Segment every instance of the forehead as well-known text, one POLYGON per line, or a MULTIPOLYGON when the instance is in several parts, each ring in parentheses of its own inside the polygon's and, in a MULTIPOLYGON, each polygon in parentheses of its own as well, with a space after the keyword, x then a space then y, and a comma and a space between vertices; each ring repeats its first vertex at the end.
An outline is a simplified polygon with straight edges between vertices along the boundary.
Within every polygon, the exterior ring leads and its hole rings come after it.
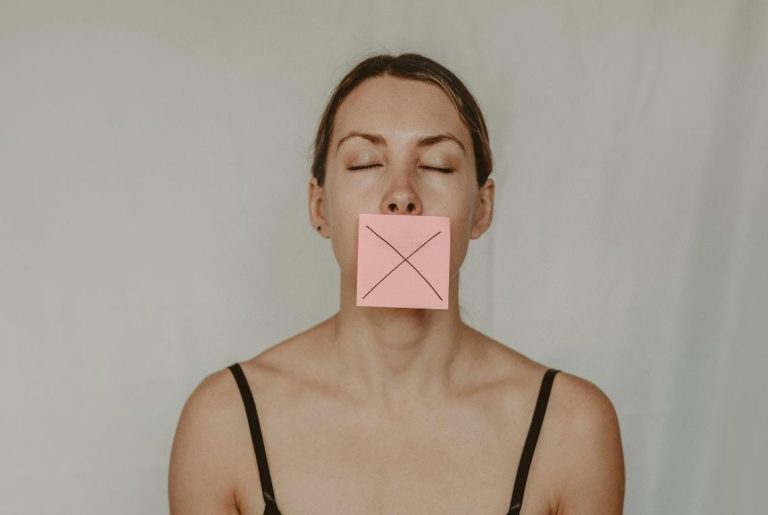
POLYGON ((332 141, 336 141, 349 130, 354 130, 387 134, 385 133, 419 136, 447 131, 454 134, 464 142, 466 148, 470 148, 470 134, 460 117, 455 106, 441 88, 435 84, 427 82, 390 76, 379 76, 367 79, 350 92, 339 107, 335 117, 332 141))

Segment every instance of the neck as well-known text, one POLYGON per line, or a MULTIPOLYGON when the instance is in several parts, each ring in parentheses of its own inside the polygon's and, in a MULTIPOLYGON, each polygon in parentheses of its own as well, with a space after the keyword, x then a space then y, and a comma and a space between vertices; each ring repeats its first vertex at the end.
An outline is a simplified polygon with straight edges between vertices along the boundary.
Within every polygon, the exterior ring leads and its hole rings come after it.
POLYGON ((451 388, 452 378, 456 376, 458 367, 466 353, 468 328, 459 317, 457 293, 458 276, 451 283, 448 310, 356 307, 354 285, 350 287, 342 281, 340 311, 332 318, 334 354, 338 359, 340 379, 354 396, 393 409, 401 408, 446 396, 451 388))

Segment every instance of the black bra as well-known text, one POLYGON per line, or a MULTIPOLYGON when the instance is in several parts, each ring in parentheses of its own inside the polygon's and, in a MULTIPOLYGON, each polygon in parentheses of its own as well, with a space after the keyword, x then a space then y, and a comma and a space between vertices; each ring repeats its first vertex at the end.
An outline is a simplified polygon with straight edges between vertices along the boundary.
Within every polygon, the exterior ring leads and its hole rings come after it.
MULTIPOLYGON (((272 482, 268 466, 264 444, 255 404, 250 387, 239 363, 235 363, 228 367, 237 382, 244 404, 256 457, 265 507, 264 515, 281 515, 276 503, 272 482)), ((543 377, 532 419, 518 466, 509 510, 506 515, 519 515, 522 503, 524 491, 535 448, 543 421, 554 377, 560 371, 556 369, 548 369, 543 377)))

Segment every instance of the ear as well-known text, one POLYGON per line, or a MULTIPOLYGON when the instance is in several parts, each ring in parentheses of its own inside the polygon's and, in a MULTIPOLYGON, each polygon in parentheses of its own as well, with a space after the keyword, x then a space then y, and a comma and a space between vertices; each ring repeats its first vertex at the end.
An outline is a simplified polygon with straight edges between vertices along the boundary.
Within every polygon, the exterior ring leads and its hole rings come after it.
POLYGON ((324 237, 327 237, 327 226, 324 213, 324 204, 323 206, 324 191, 323 186, 319 185, 317 180, 314 176, 310 178, 308 189, 308 198, 309 216, 314 230, 315 230, 324 237))
POLYGON ((493 214, 495 190, 495 185, 493 180, 488 178, 484 184, 479 189, 477 202, 473 224, 470 235, 471 239, 477 239, 489 228, 492 222, 493 214))

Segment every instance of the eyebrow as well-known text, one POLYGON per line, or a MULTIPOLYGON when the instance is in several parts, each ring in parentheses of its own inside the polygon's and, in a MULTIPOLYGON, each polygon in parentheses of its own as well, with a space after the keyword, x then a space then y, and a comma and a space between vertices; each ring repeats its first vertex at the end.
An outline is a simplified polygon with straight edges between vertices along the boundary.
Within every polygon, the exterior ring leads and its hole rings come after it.
MULTIPOLYGON (((420 138, 417 142, 417 147, 421 147, 430 146, 445 141, 452 141, 458 144, 463 152, 466 154, 466 149, 462 142, 457 138, 448 132, 420 138)), ((387 145, 385 138, 382 135, 365 133, 353 130, 345 136, 339 140, 336 149, 337 154, 342 143, 353 137, 360 137, 367 140, 376 145, 387 145)))

